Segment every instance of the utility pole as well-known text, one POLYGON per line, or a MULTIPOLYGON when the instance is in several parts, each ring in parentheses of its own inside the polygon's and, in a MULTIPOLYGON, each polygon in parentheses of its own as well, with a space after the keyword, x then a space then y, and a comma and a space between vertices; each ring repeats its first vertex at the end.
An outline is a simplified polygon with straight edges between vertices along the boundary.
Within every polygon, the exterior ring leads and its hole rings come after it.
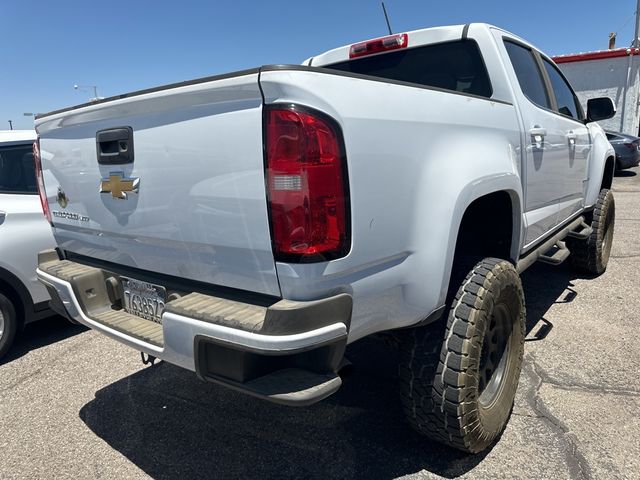
POLYGON ((97 89, 97 85, 81 85, 75 84, 74 87, 75 90, 81 90, 92 89, 94 94, 93 98, 90 98, 90 101, 96 101, 102 98, 98 96, 97 89))
POLYGON ((640 0, 637 0, 637 5, 635 14, 636 18, 635 30, 634 39, 632 45, 632 47, 636 48, 640 47, 640 42, 639 38, 640 32, 640 0))
POLYGON ((12 121, 13 120, 8 120, 10 126, 10 130, 13 130, 12 121))

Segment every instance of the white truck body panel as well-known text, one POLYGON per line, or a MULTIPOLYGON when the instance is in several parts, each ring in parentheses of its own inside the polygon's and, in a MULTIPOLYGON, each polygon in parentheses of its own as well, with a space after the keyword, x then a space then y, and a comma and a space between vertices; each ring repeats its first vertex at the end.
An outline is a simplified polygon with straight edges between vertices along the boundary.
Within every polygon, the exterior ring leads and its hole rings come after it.
POLYGON ((585 125, 582 121, 573 120, 541 107, 532 102, 523 92, 504 45, 504 40, 512 40, 532 48, 536 48, 517 37, 498 29, 492 29, 496 44, 507 68, 505 72, 509 79, 515 99, 514 104, 519 113, 521 125, 523 150, 522 165, 522 174, 524 189, 524 215, 527 227, 524 248, 535 244, 557 225, 583 208, 588 165, 591 154, 592 142, 585 125), (537 143, 533 131, 542 130, 544 134, 543 141, 537 143))
POLYGON ((275 296, 280 295, 272 252, 266 207, 262 145, 262 99, 255 73, 121 99, 49 117, 38 123, 47 196, 54 215, 54 234, 59 247, 84 256, 207 283, 275 296), (135 163, 127 165, 99 165, 96 156, 96 131, 123 125, 134 128, 135 163), (127 178, 140 178, 140 194, 133 194, 125 201, 98 193, 99 182, 115 171, 122 171, 127 178), (59 185, 70 201, 64 209, 56 203, 59 185), (56 216, 68 212, 78 215, 86 220, 56 216))
POLYGON ((328 113, 342 125, 348 154, 352 219, 352 250, 346 257, 323 264, 276 263, 283 297, 298 300, 319 298, 339 291, 353 294, 354 304, 350 338, 354 340, 377 330, 412 325, 445 301, 446 288, 426 288, 427 277, 438 285, 445 285, 454 251, 457 229, 451 229, 451 219, 461 219, 466 205, 482 194, 481 188, 511 189, 516 195, 520 194, 518 149, 520 137, 515 110, 512 105, 450 93, 312 72, 310 71, 262 71, 261 81, 266 103, 303 104, 328 113), (479 177, 485 180, 484 185, 467 190, 479 177), (451 163, 465 162, 465 169, 451 169, 451 163), (463 191, 465 205, 456 203, 463 191), (486 126, 487 115, 492 117, 491 127, 486 126), (464 118, 457 114, 460 108, 466 111, 464 118))

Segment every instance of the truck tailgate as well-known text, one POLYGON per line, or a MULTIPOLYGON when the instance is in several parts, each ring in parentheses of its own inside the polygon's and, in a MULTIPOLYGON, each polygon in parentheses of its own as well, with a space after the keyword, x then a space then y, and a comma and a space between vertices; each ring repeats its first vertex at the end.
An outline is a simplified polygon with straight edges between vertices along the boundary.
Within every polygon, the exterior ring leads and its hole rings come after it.
POLYGON ((256 70, 133 95, 42 117, 37 120, 45 188, 51 211, 56 241, 63 250, 118 264, 207 283, 272 295, 280 296, 271 245, 264 178, 262 134, 262 101, 256 70), (112 148, 133 152, 133 161, 120 164, 99 164, 98 151, 108 154, 112 148), (119 141, 100 143, 97 134, 105 130, 130 131, 129 145, 118 145, 119 141))

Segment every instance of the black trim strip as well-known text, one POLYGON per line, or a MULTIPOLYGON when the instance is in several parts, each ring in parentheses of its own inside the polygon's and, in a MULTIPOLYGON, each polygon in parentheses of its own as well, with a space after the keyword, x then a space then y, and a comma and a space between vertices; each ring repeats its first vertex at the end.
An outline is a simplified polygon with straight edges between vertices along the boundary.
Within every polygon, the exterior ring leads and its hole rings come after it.
POLYGON ((170 89, 182 87, 219 80, 259 73, 260 68, 253 68, 224 74, 204 77, 187 81, 178 82, 161 86, 136 91, 129 93, 113 96, 91 102, 81 104, 74 106, 56 110, 35 116, 35 120, 57 114, 78 109, 85 107, 104 103, 112 101, 170 89))
POLYGON ((563 117, 577 122, 584 125, 585 124, 586 116, 582 108, 582 106, 571 84, 563 73, 555 63, 555 62, 542 52, 537 51, 538 56, 540 57, 540 61, 543 72, 543 75, 549 78, 550 91, 552 92, 557 106, 557 100, 551 79, 544 65, 544 61, 547 61, 560 76, 568 87, 572 95, 577 108, 577 112, 582 118, 575 118, 560 112, 558 107, 555 113, 563 117))
POLYGON ((468 93, 434 87, 425 85, 373 76, 335 70, 329 68, 317 67, 309 67, 301 65, 269 65, 261 68, 261 72, 282 71, 300 71, 320 73, 340 76, 397 85, 412 87, 473 98, 500 104, 512 106, 511 102, 490 98, 468 93))
POLYGON ((465 24, 462 31, 462 35, 461 39, 465 41, 468 37, 468 33, 470 25, 471 24, 465 24))
POLYGON ((93 102, 89 102, 66 108, 55 110, 36 116, 36 120, 90 106, 106 103, 112 101, 146 94, 165 90, 225 79, 273 71, 302 71, 328 74, 347 77, 417 88, 464 96, 506 105, 514 105, 510 102, 476 95, 467 93, 427 86, 420 84, 389 79, 372 76, 339 71, 320 67, 312 67, 304 65, 267 65, 262 67, 219 75, 204 77, 188 81, 179 82, 152 88, 140 90, 129 93, 109 97, 93 102))

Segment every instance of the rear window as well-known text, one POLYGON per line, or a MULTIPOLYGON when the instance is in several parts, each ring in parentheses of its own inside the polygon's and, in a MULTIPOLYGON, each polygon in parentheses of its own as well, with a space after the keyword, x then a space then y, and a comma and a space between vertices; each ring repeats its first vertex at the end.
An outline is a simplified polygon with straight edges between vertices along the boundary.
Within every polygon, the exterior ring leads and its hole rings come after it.
POLYGON ((492 89, 487 71, 479 49, 476 43, 470 40, 463 40, 394 51, 378 55, 356 59, 325 66, 324 68, 406 82, 471 94, 489 98, 492 94, 492 89))
POLYGON ((34 162, 32 150, 32 143, 21 145, 17 145, 5 147, 0 147, 0 193, 17 193, 36 194, 37 192, 34 162))

